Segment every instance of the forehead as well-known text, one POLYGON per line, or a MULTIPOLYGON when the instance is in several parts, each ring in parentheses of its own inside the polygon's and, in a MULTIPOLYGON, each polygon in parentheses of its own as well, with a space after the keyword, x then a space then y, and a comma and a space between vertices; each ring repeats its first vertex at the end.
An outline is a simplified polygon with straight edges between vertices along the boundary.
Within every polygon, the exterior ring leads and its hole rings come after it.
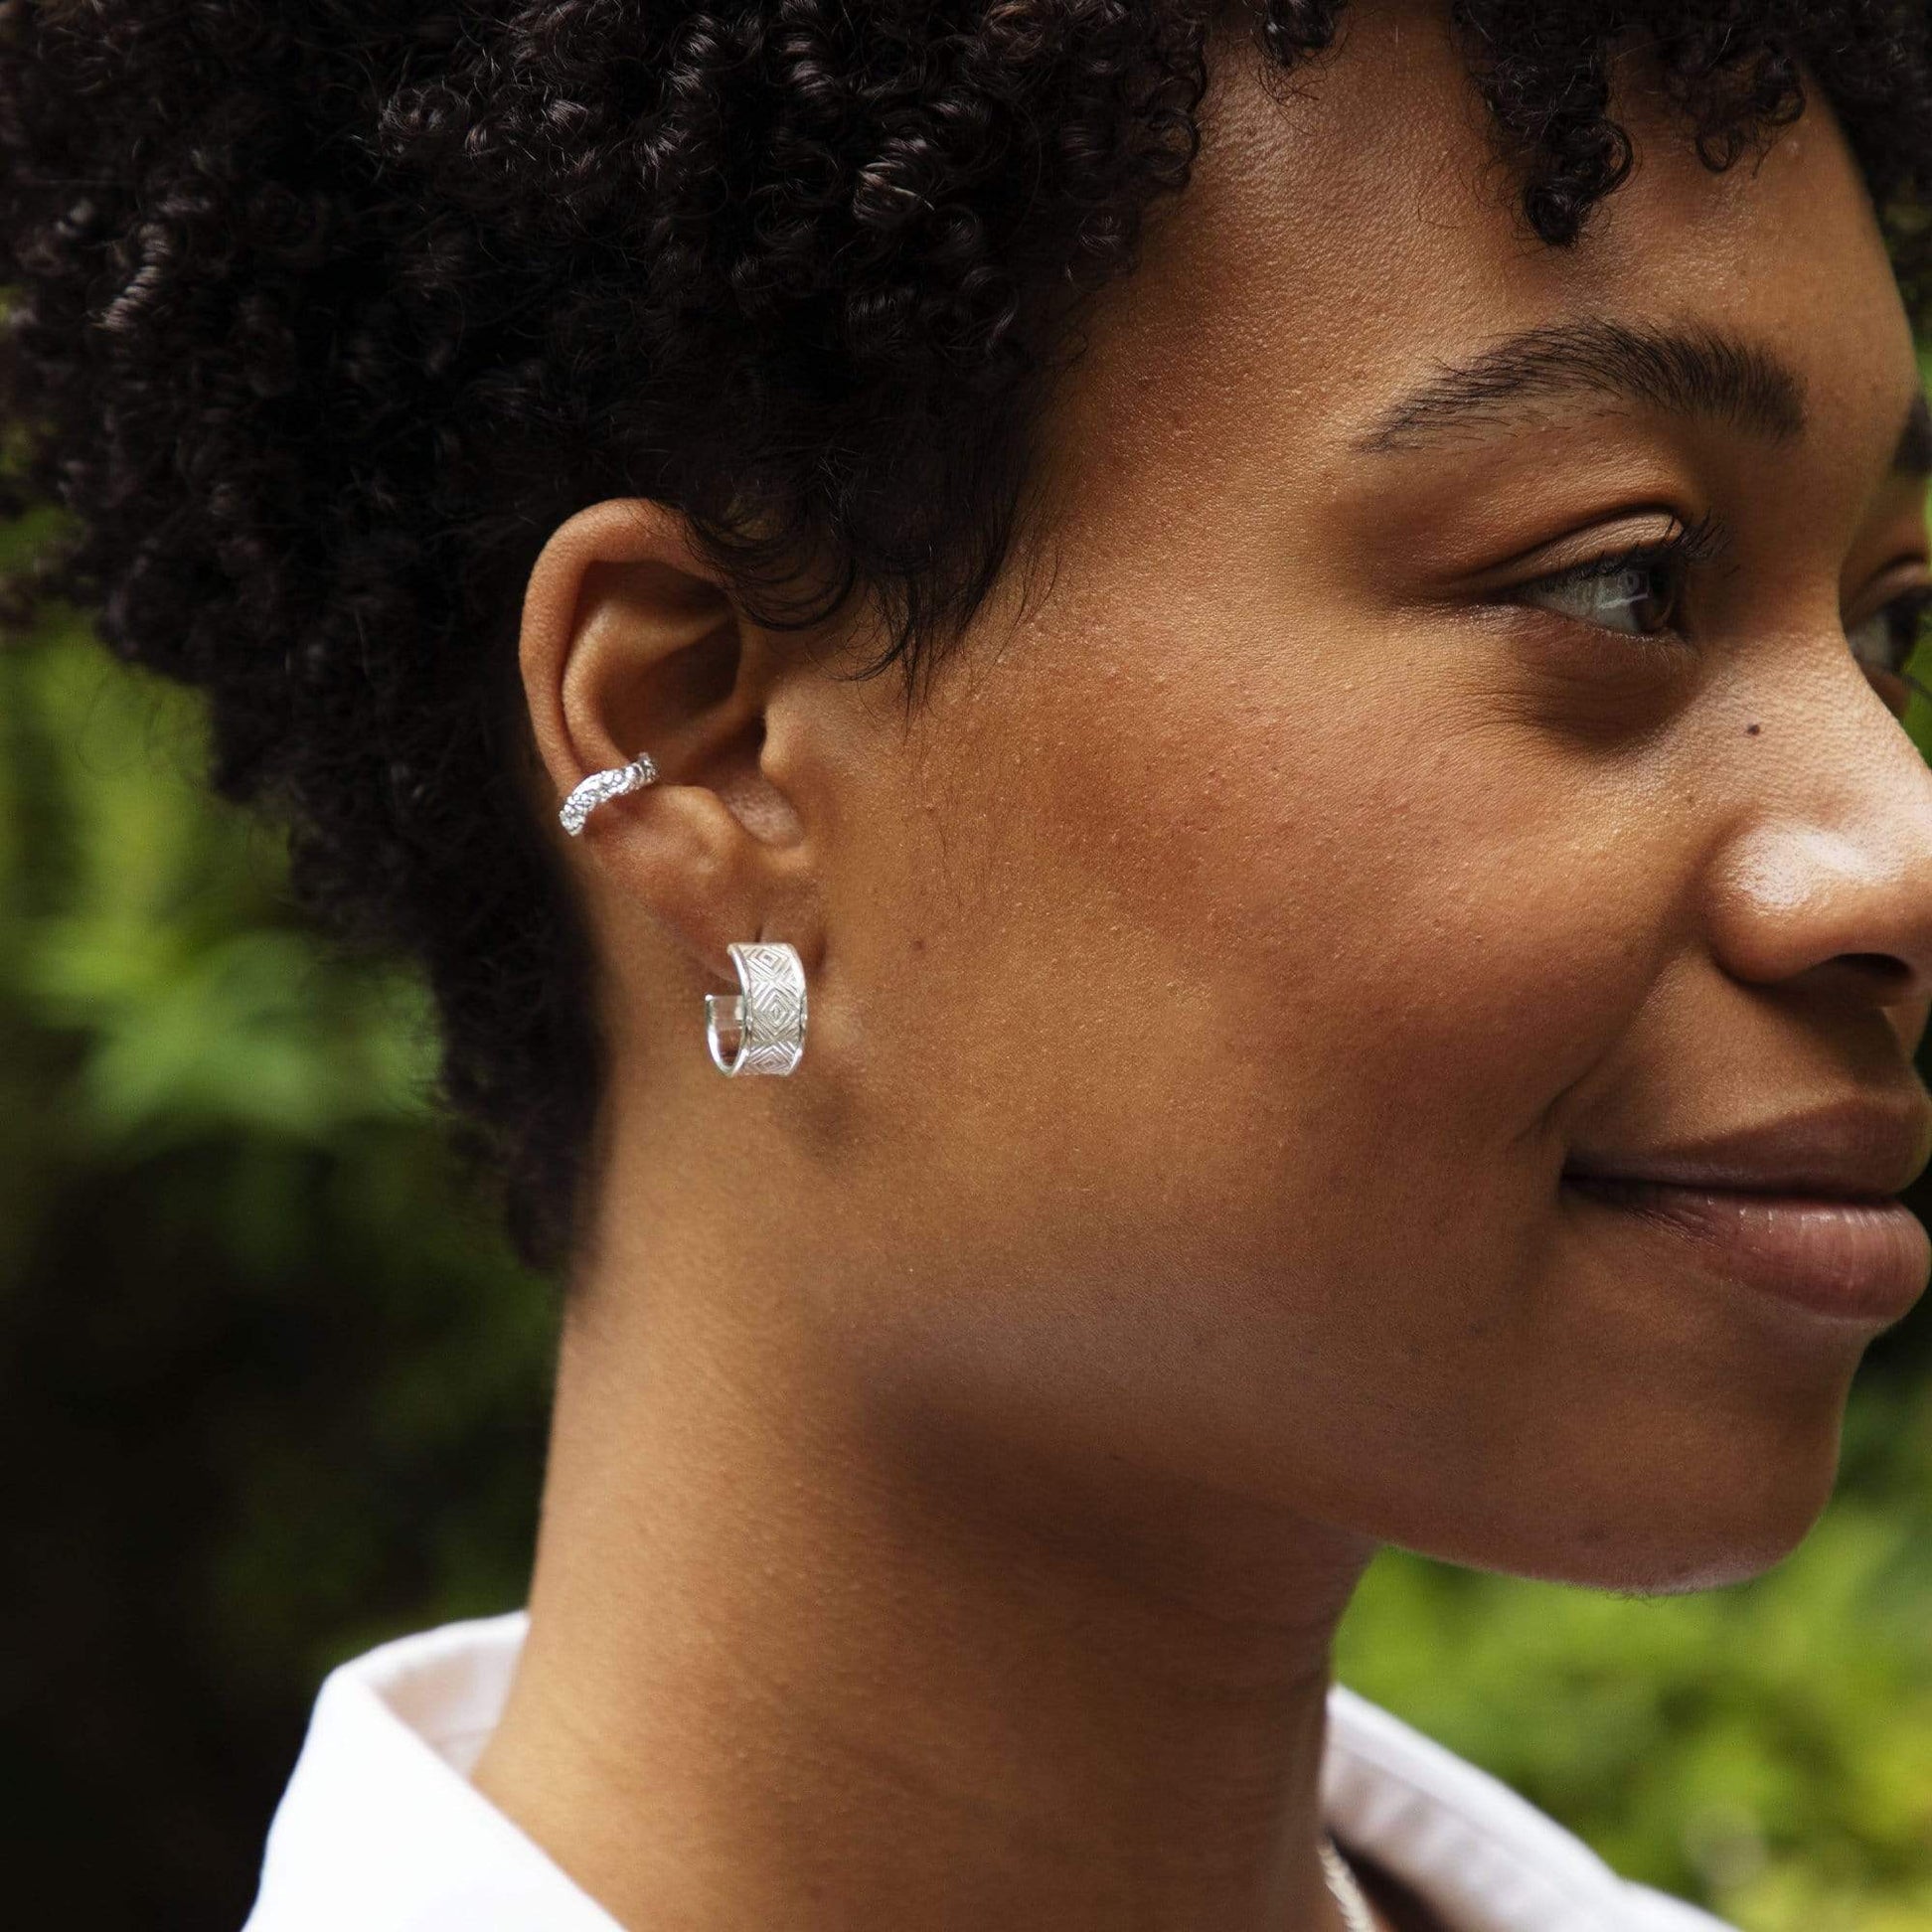
POLYGON ((1687 325, 1774 347, 1797 374, 1805 414, 1860 448, 1897 438, 1901 392, 1915 381, 1913 339, 1863 184, 1828 101, 1813 86, 1804 118, 1777 134, 1760 164, 1749 154, 1722 175, 1708 170, 1640 66, 1624 67, 1611 106, 1636 151, 1630 179, 1597 206, 1573 247, 1545 245, 1520 215, 1521 178, 1452 40, 1446 9, 1423 0, 1357 0, 1335 51, 1280 83, 1241 35, 1217 41, 1197 171, 1185 195, 1156 212, 1140 270, 1104 293, 1087 332, 1091 350, 1057 404, 1054 444, 1077 446, 1088 475, 1182 478, 1205 445, 1263 488, 1284 470, 1343 461, 1399 395, 1516 331, 1618 318, 1636 324, 1687 325))

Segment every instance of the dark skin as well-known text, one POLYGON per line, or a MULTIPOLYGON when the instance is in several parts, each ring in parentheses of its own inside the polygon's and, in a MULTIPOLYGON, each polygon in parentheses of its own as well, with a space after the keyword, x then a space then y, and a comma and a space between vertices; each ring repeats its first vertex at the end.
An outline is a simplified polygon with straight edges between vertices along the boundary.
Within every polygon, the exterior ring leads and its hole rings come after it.
MULTIPOLYGON (((1368 0, 1298 99, 1276 102, 1233 43, 1221 50, 1195 183, 1155 226, 1141 271, 1108 291, 1041 437, 1055 569, 1014 571, 903 729, 895 683, 837 681, 877 640, 835 628, 801 642, 751 624, 661 506, 606 501, 561 527, 530 577, 521 650, 545 815, 583 774, 650 750, 663 782, 599 810, 565 855, 597 935, 613 1059, 597 1216, 567 1318, 528 1651, 475 1782, 622 1923, 659 1932, 1000 1926, 1071 1932, 1340 1932, 1318 1860, 1317 1785, 1334 1629, 1382 1541, 1481 1568, 1651 1593, 1748 1578, 1797 1546, 1830 1497, 1848 1385, 1873 1331, 1746 1293, 1563 1182, 1571 1158, 1675 1146, 1854 1093, 1926 1119, 1910 1056, 1932 1007, 1932 776, 1894 715, 1902 693, 1864 651, 1889 600, 1929 581, 1922 477, 1893 463, 1919 383, 1912 338, 1852 157, 1819 99, 1758 168, 1709 175, 1631 73, 1621 99, 1640 167, 1573 252, 1532 241, 1435 6, 1368 0), (1755 408, 1547 383, 1499 413, 1372 434, 1413 387, 1518 330, 1609 324, 1755 346, 1755 408), (787 1080, 721 1080, 704 1050, 702 994, 733 985, 724 946, 756 937, 799 947, 813 1014, 803 1066, 787 1080), (1616 585, 1548 587, 1550 572, 1713 513, 1729 544, 1688 570, 1675 642, 1637 634, 1616 585)), ((1382 1887, 1382 1926, 1437 1931, 1382 1887)))

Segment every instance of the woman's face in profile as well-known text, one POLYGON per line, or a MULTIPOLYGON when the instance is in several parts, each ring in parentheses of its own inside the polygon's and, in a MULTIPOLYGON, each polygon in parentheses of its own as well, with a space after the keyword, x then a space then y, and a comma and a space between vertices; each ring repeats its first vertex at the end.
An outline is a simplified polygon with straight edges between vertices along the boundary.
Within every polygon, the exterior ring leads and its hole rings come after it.
MULTIPOLYGON (((795 1242, 850 1260, 858 1225, 918 1232, 926 1275, 846 1277, 882 1403, 1094 1479, 1238 1498, 1484 1567, 1639 1588, 1690 1588, 1762 1569, 1799 1541, 1829 1495, 1850 1377, 1887 1312, 1825 1314, 1737 1278, 1718 1250, 1573 1183, 1565 1171, 1634 1172, 1827 1106, 1863 1103, 1835 1143, 1871 1190, 1903 1186, 1924 1158, 1925 1095, 1909 1064, 1932 992, 1932 775, 1897 721, 1909 595, 1927 586, 1922 436, 1901 439, 1920 388, 1912 337, 1854 162, 1821 98, 1762 160, 1713 175, 1641 92, 1623 101, 1638 164, 1573 251, 1529 237, 1467 74, 1431 7, 1363 7, 1300 94, 1272 100, 1238 42, 1222 49, 1193 185, 1155 223, 1139 272, 1106 292, 1039 442, 1054 542, 942 668, 906 736, 885 686, 824 686, 822 702, 863 723, 818 859, 827 936, 813 1017, 841 1188, 795 1242), (1446 374, 1527 333, 1472 379, 1446 374)), ((1905 1233, 1897 1277, 1923 1279, 1919 1236, 1905 1233)))

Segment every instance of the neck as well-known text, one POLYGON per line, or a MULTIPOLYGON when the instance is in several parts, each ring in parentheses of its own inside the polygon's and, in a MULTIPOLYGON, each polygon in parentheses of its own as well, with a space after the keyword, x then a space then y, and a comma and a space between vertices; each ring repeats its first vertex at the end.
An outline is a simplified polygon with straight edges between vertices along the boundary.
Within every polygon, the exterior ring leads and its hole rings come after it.
POLYGON ((649 1294, 608 1295, 585 1283, 566 1326, 528 1639, 506 1712, 473 1781, 623 1925, 669 1932, 782 1923, 792 1932, 986 1923, 1068 1932, 1342 1932, 1320 1861, 1319 1785, 1333 1633, 1370 1550, 1362 1540, 1135 1471, 1069 1471, 965 1425, 902 1412, 879 1389, 773 1339, 752 1320, 690 1319, 656 1279, 649 1294), (649 1305, 649 1335, 626 1333, 649 1305))

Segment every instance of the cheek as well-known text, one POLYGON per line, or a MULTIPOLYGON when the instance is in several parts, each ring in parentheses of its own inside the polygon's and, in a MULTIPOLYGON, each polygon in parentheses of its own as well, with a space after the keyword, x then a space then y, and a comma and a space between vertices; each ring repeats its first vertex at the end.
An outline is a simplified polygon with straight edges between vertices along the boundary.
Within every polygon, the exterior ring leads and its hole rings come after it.
POLYGON ((954 936, 968 967, 954 989, 968 1062, 997 1065, 1016 1106, 1014 1147, 1035 1131, 1051 1140, 1055 1168, 1129 1200, 1166 1202, 1199 1238, 1204 1212, 1228 1236, 1278 1240, 1283 1220, 1372 1201, 1389 1239, 1466 1218, 1474 1237, 1531 1198, 1553 1211, 1563 1093, 1615 1046, 1641 1006, 1669 942, 1670 857, 1641 838, 1630 780, 1527 727, 1424 709, 1369 671, 1377 640, 1331 632, 1327 648, 1257 689, 1258 651, 1237 668, 1214 652, 1149 680, 1104 667, 1090 684, 1029 693, 1021 754, 1001 759, 1005 810, 980 820, 970 894, 985 916, 954 936))

